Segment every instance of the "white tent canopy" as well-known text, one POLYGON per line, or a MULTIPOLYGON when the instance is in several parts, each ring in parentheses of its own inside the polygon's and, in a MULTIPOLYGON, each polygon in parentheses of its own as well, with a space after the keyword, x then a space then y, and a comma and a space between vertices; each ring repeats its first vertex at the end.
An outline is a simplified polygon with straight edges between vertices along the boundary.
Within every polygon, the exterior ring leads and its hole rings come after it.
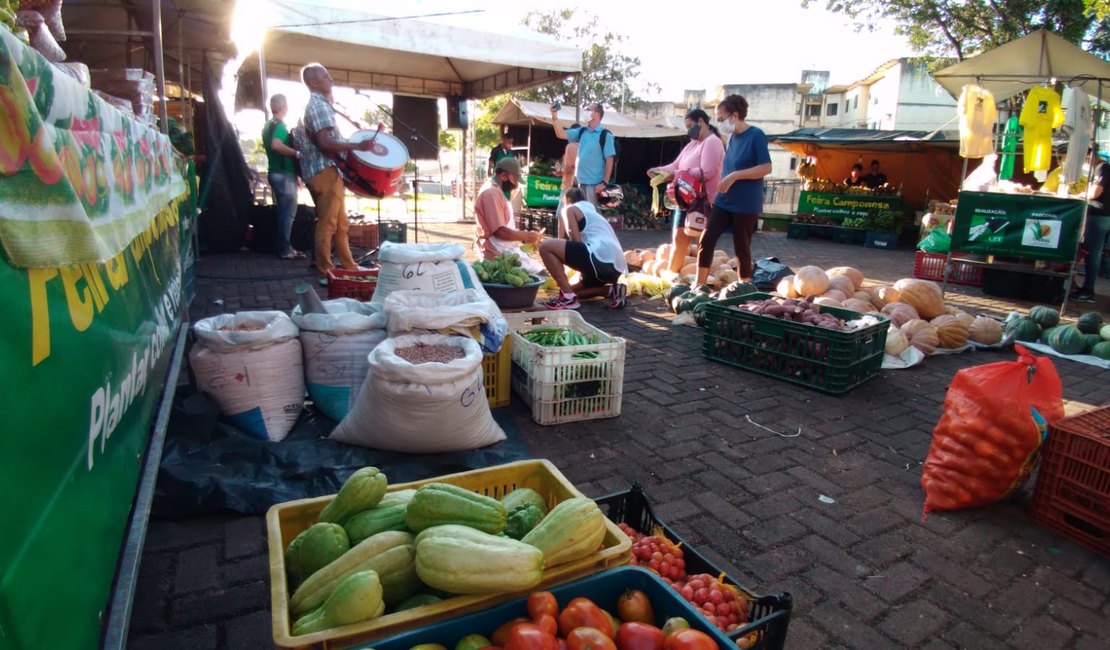
POLYGON ((1052 79, 1082 87, 1090 97, 1098 97, 1100 84, 1103 88, 1102 96, 1105 101, 1110 81, 1110 63, 1045 30, 1040 30, 943 69, 932 75, 954 97, 960 96, 964 84, 975 83, 989 90, 999 100, 1021 94, 1031 86, 1052 79))
POLYGON ((406 17, 400 7, 396 16, 302 0, 271 0, 269 24, 262 46, 269 78, 299 80, 300 67, 309 62, 318 62, 327 67, 337 85, 420 96, 482 98, 558 81, 581 70, 581 52, 538 34, 499 26, 496 33, 469 26, 471 20, 435 20, 406 17))
MULTIPOLYGON (((623 115, 613 110, 607 109, 600 124, 619 138, 660 138, 683 137, 687 134, 684 126, 675 126, 670 120, 664 119, 650 121, 623 115)), ((502 126, 521 126, 541 124, 551 126, 553 122, 548 104, 521 100, 513 98, 501 109, 493 119, 493 123, 502 126)), ((565 128, 575 123, 576 107, 563 105, 558 114, 558 120, 565 128)), ((579 121, 585 122, 584 115, 579 121)))

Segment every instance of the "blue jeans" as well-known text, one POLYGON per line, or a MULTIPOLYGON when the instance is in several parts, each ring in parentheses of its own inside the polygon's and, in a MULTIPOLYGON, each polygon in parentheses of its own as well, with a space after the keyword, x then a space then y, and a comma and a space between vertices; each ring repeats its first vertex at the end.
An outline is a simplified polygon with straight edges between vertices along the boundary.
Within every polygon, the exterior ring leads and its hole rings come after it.
POLYGON ((1107 235, 1110 231, 1110 216, 1098 216, 1088 214, 1084 235, 1084 246, 1089 252, 1085 260, 1085 277, 1082 289, 1084 293, 1094 294, 1095 284, 1100 268, 1107 235))
POLYGON ((291 229, 297 209, 297 178, 295 173, 275 172, 270 172, 267 177, 271 187, 276 211, 277 226, 276 231, 276 252, 280 257, 294 251, 290 242, 291 229))

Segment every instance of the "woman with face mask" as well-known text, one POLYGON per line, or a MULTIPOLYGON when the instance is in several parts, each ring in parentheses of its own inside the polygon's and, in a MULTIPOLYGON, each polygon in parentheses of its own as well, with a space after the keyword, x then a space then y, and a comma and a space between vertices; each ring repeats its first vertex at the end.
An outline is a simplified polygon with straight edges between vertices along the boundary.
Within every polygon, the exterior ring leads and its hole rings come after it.
POLYGON ((717 124, 721 132, 730 137, 725 154, 721 180, 706 229, 699 243, 698 256, 697 284, 703 284, 708 276, 716 243, 725 230, 731 226, 740 279, 750 280, 752 274, 751 243, 763 205, 763 179, 772 169, 766 136, 762 130, 746 123, 748 104, 744 97, 734 94, 724 98, 716 109, 717 124))
MULTIPOLYGON (((676 172, 688 172, 703 183, 708 204, 712 205, 718 191, 724 154, 724 146, 715 127, 710 124, 709 116, 704 110, 694 109, 687 113, 685 122, 690 140, 673 163, 659 167, 649 169, 647 173, 650 178, 660 175, 674 176, 676 172)), ((671 274, 668 279, 677 277, 689 250, 691 238, 685 231, 686 211, 676 207, 673 215, 672 228, 672 248, 668 269, 671 274)))

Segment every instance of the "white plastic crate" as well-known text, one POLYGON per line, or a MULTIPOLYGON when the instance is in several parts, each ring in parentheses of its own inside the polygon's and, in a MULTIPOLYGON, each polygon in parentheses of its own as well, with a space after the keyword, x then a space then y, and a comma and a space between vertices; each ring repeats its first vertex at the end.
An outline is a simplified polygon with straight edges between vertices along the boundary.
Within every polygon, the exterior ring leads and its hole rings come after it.
POLYGON ((506 313, 513 340, 512 357, 513 363, 511 383, 517 394, 531 404, 533 421, 542 425, 615 417, 620 415, 623 387, 626 341, 622 338, 612 336, 587 323, 578 312, 570 311, 546 311, 542 312, 506 313), (570 329, 598 341, 589 345, 558 347, 544 347, 528 341, 519 333, 546 327, 560 327, 570 329), (582 353, 594 353, 591 358, 584 358, 582 353))

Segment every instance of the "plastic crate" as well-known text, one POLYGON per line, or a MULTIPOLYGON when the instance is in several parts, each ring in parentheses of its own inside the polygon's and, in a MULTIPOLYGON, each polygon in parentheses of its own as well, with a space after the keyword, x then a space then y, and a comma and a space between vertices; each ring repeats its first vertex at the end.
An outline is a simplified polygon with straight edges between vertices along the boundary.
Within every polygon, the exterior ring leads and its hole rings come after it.
POLYGON ((790 222, 787 227, 787 239, 800 239, 802 240, 807 239, 808 233, 808 224, 797 222, 790 222))
POLYGON ((379 270, 375 268, 371 269, 347 270, 335 268, 327 272, 328 299, 350 298, 365 302, 370 301, 376 288, 379 270))
POLYGON ((625 339, 611 336, 589 324, 575 311, 505 313, 513 340, 512 386, 517 393, 531 405, 533 421, 542 425, 553 425, 567 422, 615 417, 620 415, 622 399, 626 344, 625 339), (581 346, 545 347, 527 341, 521 334, 542 327, 563 327, 595 339, 596 343, 581 346))
MULTIPOLYGON (((385 615, 372 620, 296 637, 290 636, 289 598, 284 561, 284 549, 300 533, 317 521, 320 512, 335 496, 330 495, 278 504, 270 508, 266 515, 271 588, 272 635, 275 645, 282 649, 319 648, 344 648, 418 626, 451 618, 498 604, 522 594, 512 593, 456 596, 434 604, 385 615)), ((431 482, 448 483, 499 499, 517 487, 529 487, 540 493, 551 507, 567 499, 584 496, 548 460, 529 460, 407 483, 390 485, 388 491, 414 489, 431 482)), ((546 569, 541 583, 533 589, 540 589, 564 583, 605 569, 628 564, 631 558, 631 541, 613 522, 605 520, 606 532, 600 551, 581 559, 546 569)))
POLYGON ((483 359, 483 376, 486 395, 491 408, 499 408, 509 404, 511 397, 511 385, 510 381, 512 361, 511 353, 512 343, 511 337, 505 337, 499 351, 495 354, 486 354, 483 359))
POLYGON ((1044 446, 1030 513, 1033 521, 1077 543, 1110 558, 1110 407, 1102 407, 1074 416, 1063 418, 1051 426, 1044 446))
POLYGON ((623 523, 644 534, 652 534, 655 528, 659 527, 668 539, 682 545, 685 567, 688 574, 704 573, 722 577, 725 582, 738 588, 749 602, 749 623, 727 635, 734 640, 747 636, 755 632, 757 641, 749 647, 760 650, 783 650, 792 609, 792 596, 788 593, 773 595, 759 595, 730 578, 718 567, 687 543, 671 528, 656 517, 650 505, 648 497, 639 485, 634 485, 631 489, 615 493, 595 500, 609 519, 617 523, 623 523))
MULTIPOLYGON (((880 316, 881 322, 852 332, 838 331, 729 308, 743 303, 771 298, 770 294, 757 293, 707 304, 702 355, 709 359, 833 394, 843 393, 878 375, 881 367, 889 319, 880 316)), ((820 312, 829 313, 847 321, 860 318, 860 313, 823 306, 820 312)))
MULTIPOLYGON (((940 282, 944 282, 944 268, 947 255, 942 253, 932 253, 916 250, 913 272, 913 277, 940 282)), ((951 270, 949 274, 948 281, 952 283, 973 286, 983 286, 983 270, 982 266, 966 263, 953 256, 951 270)))
POLYGON ((833 232, 833 242, 856 245, 860 245, 864 243, 866 231, 858 228, 838 227, 833 232))
POLYGON ((863 243, 865 247, 892 250, 898 247, 899 240, 899 233, 872 231, 866 231, 863 243))
POLYGON ((389 221, 381 222, 378 234, 380 241, 386 241, 403 244, 407 242, 407 224, 400 221, 393 220, 389 221))
POLYGON ((377 222, 370 222, 363 220, 353 220, 349 222, 348 235, 348 244, 352 246, 371 250, 379 248, 379 231, 377 222))
MULTIPOLYGON (((621 567, 551 589, 561 609, 575 597, 586 597, 615 615, 618 598, 628 589, 642 590, 651 601, 657 624, 662 625, 668 618, 680 616, 689 621, 692 627, 712 636, 720 648, 736 647, 728 638, 702 618, 692 606, 653 573, 640 567, 621 567)), ((527 617, 526 598, 519 598, 513 601, 485 611, 413 630, 361 647, 367 650, 407 650, 419 644, 439 644, 452 649, 467 634, 480 633, 488 638, 500 625, 518 617, 527 617)))

